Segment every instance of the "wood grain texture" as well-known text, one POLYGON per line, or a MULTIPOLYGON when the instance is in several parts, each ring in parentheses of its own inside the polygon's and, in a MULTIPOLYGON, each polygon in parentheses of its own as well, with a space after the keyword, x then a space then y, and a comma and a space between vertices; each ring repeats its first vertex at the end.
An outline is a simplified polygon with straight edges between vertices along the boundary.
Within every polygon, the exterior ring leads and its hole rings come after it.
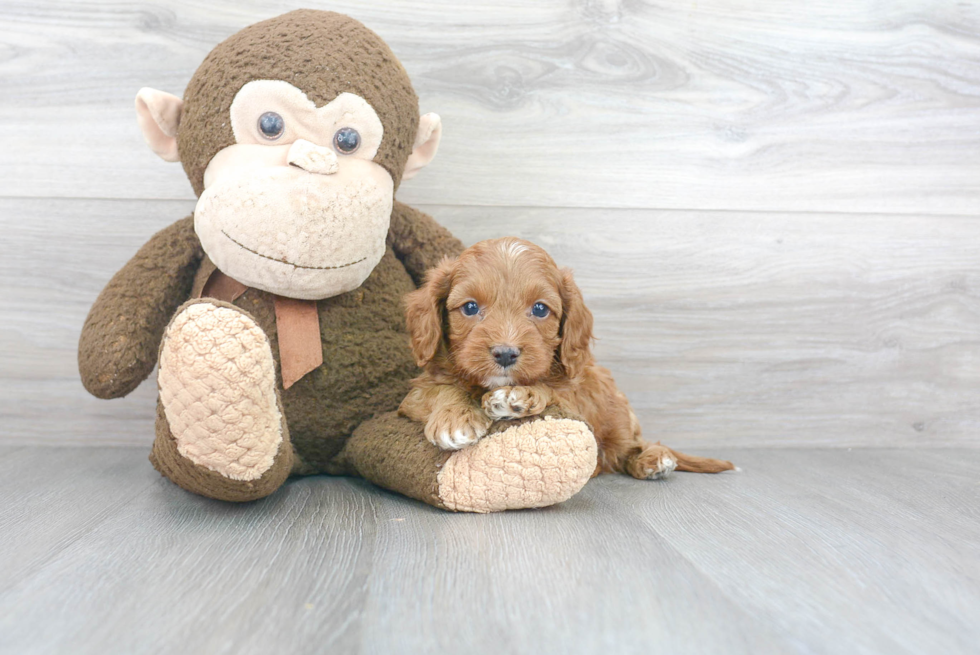
MULTIPOLYGON (((596 318, 597 354, 635 405, 648 436, 676 446, 937 446, 978 445, 980 409, 976 401, 980 372, 980 260, 976 255, 980 222, 959 217, 848 216, 833 214, 784 215, 760 213, 423 207, 468 243, 509 233, 528 238, 546 247, 560 264, 572 267, 596 318)), ((129 398, 106 402, 88 396, 79 383, 76 360, 77 337, 88 308, 107 280, 153 232, 188 213, 193 203, 176 201, 16 200, 0 200, 0 293, 4 299, 0 331, 0 412, 5 418, 0 441, 12 443, 150 444, 156 384, 151 379, 129 398)))
POLYGON ((672 653, 971 653, 980 637, 980 530, 978 522, 980 450, 731 450, 715 453, 737 461, 744 471, 713 476, 678 474, 663 482, 641 482, 621 476, 601 476, 568 502, 553 508, 486 516, 449 514, 351 479, 314 477, 291 482, 271 498, 246 505, 224 504, 190 495, 155 474, 140 449, 0 447, 0 468, 35 472, 34 483, 0 475, 0 555, 39 563, 5 573, 0 592, 0 653, 285 652, 294 653, 625 653, 661 651, 672 653), (10 514, 29 510, 38 520, 10 520, 10 514), (24 550, 49 553, 42 561, 24 550))
MULTIPOLYGON (((822 211, 977 215, 980 203, 980 4, 907 0, 841 3, 831 0, 730 3, 726 0, 673 3, 610 0, 460 3, 456 0, 393 3, 382 0, 334 0, 304 4, 349 13, 383 35, 406 65, 419 93, 423 111, 438 111, 446 122, 442 149, 431 169, 404 187, 403 201, 434 204, 822 211)), ((179 94, 206 53, 220 40, 249 24, 295 7, 294 3, 249 1, 108 3, 72 0, 6 0, 0 26, 0 73, 4 80, 0 117, 5 142, 0 154, 0 196, 188 199, 193 196, 179 166, 166 166, 146 149, 136 127, 132 101, 139 87, 151 86, 179 94)))
MULTIPOLYGON (((711 582, 679 552, 667 546, 656 530, 637 526, 631 513, 597 505, 592 486, 602 487, 606 481, 591 482, 584 492, 562 505, 542 511, 513 512, 486 516, 445 514, 434 510, 420 517, 409 502, 380 505, 379 517, 397 525, 399 530, 378 530, 379 554, 371 571, 366 615, 383 630, 366 630, 362 643, 365 652, 615 653, 660 651, 674 653, 791 652, 792 643, 721 594, 713 593, 711 582)), ((647 492, 656 496, 659 490, 648 485, 647 492)))
MULTIPOLYGON (((147 490, 155 476, 147 474, 147 462, 136 456, 140 450, 131 448, 100 448, 91 456, 79 456, 78 450, 54 448, 45 449, 0 447, 0 529, 0 592, 7 590, 43 568, 46 564, 147 490)), ((0 650, 4 640, 0 635, 0 650)))
MULTIPOLYGON (((74 541, 45 564, 0 593, 0 606, 19 609, 7 612, 0 630, 0 653, 66 652, 115 653, 164 652, 210 653, 277 652, 288 643, 294 652, 349 652, 360 633, 358 615, 364 603, 364 579, 372 557, 373 522, 368 504, 371 495, 359 492, 352 480, 321 480, 317 487, 301 482, 266 500, 239 506, 190 495, 157 474, 138 449, 127 449, 132 470, 148 489, 117 509, 111 519, 89 526, 85 538, 74 541)), ((96 504, 115 492, 119 480, 106 476, 100 482, 106 492, 75 496, 76 502, 96 504)), ((16 532, 4 531, 5 548, 17 551, 16 532)), ((53 478, 43 478, 31 486, 43 489, 46 479, 68 492, 73 488, 53 478)), ((21 488, 6 488, 4 502, 17 502, 21 488)), ((40 449, 39 460, 49 452, 80 454, 76 449, 40 449)), ((105 450, 95 448, 85 459, 97 460, 105 450)), ((70 509, 51 504, 46 511, 58 513, 70 509)))
POLYGON ((653 529, 715 583, 722 594, 757 619, 792 638, 809 653, 969 653, 975 651, 980 629, 974 617, 980 607, 980 477, 977 473, 978 451, 924 451, 858 450, 736 451, 726 454, 743 467, 739 479, 683 479, 684 486, 670 483, 657 496, 619 476, 593 489, 602 510, 619 510, 621 524, 628 516, 653 529))

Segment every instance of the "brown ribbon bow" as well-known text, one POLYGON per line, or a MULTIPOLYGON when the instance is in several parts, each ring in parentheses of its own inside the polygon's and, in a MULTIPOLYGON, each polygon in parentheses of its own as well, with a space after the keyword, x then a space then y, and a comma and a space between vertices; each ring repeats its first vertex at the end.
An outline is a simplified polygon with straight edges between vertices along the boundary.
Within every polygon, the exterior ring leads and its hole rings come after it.
MULTIPOLYGON (((274 299, 282 380, 284 389, 288 389, 302 377, 322 364, 323 358, 318 311, 316 301, 295 299, 274 295, 274 299)), ((213 298, 227 302, 233 302, 249 288, 245 285, 216 269, 209 276, 200 296, 213 298)))

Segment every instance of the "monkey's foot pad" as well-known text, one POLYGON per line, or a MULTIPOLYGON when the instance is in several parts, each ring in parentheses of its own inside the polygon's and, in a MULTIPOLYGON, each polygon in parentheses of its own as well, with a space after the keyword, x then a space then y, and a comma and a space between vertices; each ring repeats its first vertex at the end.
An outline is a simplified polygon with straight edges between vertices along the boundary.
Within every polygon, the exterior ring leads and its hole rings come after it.
POLYGON ((282 440, 282 417, 277 404, 275 388, 275 366, 268 338, 250 317, 233 308, 203 301, 189 305, 174 317, 165 334, 161 351, 158 382, 164 411, 179 452, 183 457, 233 480, 256 480, 271 467, 282 440))
POLYGON ((439 497, 449 510, 484 513, 513 509, 549 506, 566 500, 579 491, 591 477, 597 462, 597 446, 594 436, 584 422, 568 419, 545 419, 523 423, 484 438, 475 444, 453 454, 438 473, 439 497))

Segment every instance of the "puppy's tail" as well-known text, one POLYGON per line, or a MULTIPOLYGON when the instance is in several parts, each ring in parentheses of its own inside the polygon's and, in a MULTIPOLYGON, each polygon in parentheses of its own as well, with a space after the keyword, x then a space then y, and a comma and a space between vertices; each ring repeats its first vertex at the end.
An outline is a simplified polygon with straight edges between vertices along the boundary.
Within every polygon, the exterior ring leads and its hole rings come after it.
POLYGON ((682 471, 700 473, 717 473, 728 470, 736 470, 736 468, 730 461, 689 455, 675 450, 665 446, 670 451, 677 461, 676 471, 682 471))

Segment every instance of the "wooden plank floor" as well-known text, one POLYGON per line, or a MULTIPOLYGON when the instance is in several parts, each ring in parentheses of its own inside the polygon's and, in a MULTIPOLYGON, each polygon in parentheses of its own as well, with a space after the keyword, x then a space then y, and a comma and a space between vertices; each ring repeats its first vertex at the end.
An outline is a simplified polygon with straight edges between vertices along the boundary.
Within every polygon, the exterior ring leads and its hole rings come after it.
POLYGON ((555 508, 483 516, 444 513, 353 479, 317 477, 293 481, 272 497, 249 505, 227 505, 188 494, 155 474, 141 448, 0 447, 0 653, 347 653, 463 652, 468 653, 974 653, 980 632, 980 450, 799 449, 793 450, 734 449, 717 453, 738 462, 743 471, 715 476, 677 475, 665 482, 640 482, 613 475, 594 480, 572 500, 555 508))

